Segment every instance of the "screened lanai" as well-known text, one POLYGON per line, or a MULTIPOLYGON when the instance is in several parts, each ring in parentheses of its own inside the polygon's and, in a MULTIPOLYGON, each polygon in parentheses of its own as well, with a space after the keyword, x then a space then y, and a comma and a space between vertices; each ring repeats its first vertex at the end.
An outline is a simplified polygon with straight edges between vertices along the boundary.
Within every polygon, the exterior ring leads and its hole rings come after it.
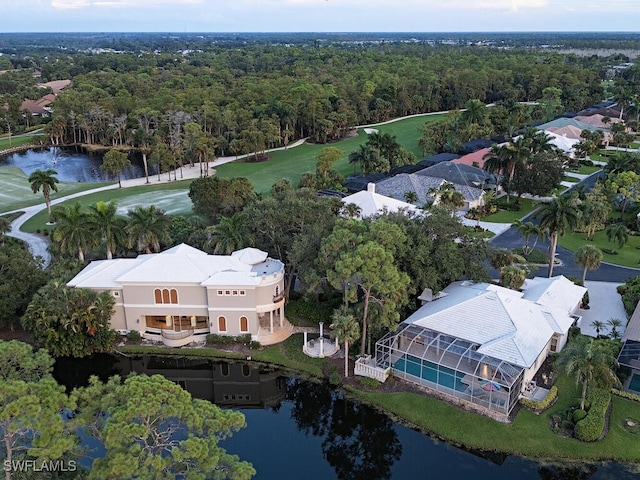
POLYGON ((376 343, 376 365, 383 368, 391 367, 395 376, 415 383, 502 414, 509 414, 517 402, 522 388, 524 369, 508 362, 477 352, 480 345, 414 324, 401 324, 398 330, 388 334, 376 343))

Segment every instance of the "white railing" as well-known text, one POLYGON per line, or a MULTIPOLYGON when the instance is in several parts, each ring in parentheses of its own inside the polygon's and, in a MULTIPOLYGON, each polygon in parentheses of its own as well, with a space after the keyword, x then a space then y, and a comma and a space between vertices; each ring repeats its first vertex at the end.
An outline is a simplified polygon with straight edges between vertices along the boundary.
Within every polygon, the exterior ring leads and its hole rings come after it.
POLYGON ((162 342, 166 345, 172 347, 180 347, 186 345, 192 341, 192 337, 194 334, 194 330, 186 330, 179 332, 167 331, 163 329, 161 333, 162 337, 162 342))
POLYGON ((390 368, 382 368, 375 366, 375 362, 372 362, 370 354, 360 357, 356 360, 355 367, 354 371, 355 375, 363 376, 375 379, 381 382, 385 382, 389 376, 390 372, 390 368))

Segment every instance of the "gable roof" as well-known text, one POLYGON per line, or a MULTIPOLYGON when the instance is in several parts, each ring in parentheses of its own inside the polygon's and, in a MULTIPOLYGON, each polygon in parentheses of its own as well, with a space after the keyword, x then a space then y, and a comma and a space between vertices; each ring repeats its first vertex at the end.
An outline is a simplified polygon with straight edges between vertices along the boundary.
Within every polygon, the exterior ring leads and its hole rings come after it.
POLYGON ((563 127, 571 125, 581 130, 587 130, 594 131, 599 129, 594 126, 587 123, 582 122, 575 119, 563 118, 558 118, 552 121, 536 126, 540 130, 547 130, 553 127, 563 127))
POLYGON ((563 276, 559 275, 551 278, 537 277, 526 280, 522 288, 523 292, 523 298, 542 305, 558 309, 569 314, 573 314, 576 308, 580 303, 584 295, 587 291, 587 288, 580 286, 563 276))

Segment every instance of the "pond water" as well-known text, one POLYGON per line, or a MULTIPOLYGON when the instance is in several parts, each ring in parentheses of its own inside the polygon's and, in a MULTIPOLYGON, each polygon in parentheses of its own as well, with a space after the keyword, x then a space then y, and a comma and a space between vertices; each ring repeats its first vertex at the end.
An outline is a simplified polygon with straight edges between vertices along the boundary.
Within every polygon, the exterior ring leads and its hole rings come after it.
POLYGON ((104 380, 115 373, 125 376, 131 372, 161 374, 184 387, 195 397, 211 401, 224 408, 240 410, 246 417, 247 427, 220 444, 228 451, 252 463, 257 471, 256 479, 287 479, 292 478, 362 480, 391 479, 445 479, 504 480, 521 479, 622 480, 638 478, 638 469, 615 463, 584 465, 543 464, 519 457, 465 451, 396 423, 369 407, 346 399, 327 385, 294 378, 278 370, 258 367, 248 363, 215 362, 204 359, 182 359, 158 357, 129 358, 120 356, 98 355, 85 359, 57 359, 53 376, 68 388, 87 384, 90 375, 97 375, 104 380))
MULTIPOLYGON (((95 182, 114 181, 118 178, 109 175, 100 169, 102 162, 103 153, 89 153, 77 152, 72 149, 63 149, 56 147, 31 149, 16 153, 0 158, 0 166, 11 166, 19 168, 28 176, 35 170, 55 169, 57 178, 62 182, 95 182)), ((131 166, 125 168, 121 174, 122 179, 144 177, 144 168, 141 159, 130 153, 131 166)), ((151 175, 156 171, 149 164, 149 174, 151 175)))

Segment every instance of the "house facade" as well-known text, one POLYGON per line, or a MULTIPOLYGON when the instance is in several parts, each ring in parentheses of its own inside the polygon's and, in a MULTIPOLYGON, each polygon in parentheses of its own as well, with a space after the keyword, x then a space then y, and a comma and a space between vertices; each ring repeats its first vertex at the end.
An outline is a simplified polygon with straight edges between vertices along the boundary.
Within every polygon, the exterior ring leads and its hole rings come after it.
POLYGON ((181 346, 196 341, 204 342, 208 333, 234 336, 248 334, 255 340, 265 344, 276 343, 285 339, 291 334, 292 328, 284 316, 284 264, 268 257, 267 253, 253 248, 246 248, 225 256, 208 254, 192 247, 182 244, 160 253, 141 255, 134 259, 117 259, 92 262, 66 285, 73 287, 86 288, 99 292, 108 291, 116 300, 110 327, 121 332, 139 331, 143 338, 160 341, 169 346, 181 346))

